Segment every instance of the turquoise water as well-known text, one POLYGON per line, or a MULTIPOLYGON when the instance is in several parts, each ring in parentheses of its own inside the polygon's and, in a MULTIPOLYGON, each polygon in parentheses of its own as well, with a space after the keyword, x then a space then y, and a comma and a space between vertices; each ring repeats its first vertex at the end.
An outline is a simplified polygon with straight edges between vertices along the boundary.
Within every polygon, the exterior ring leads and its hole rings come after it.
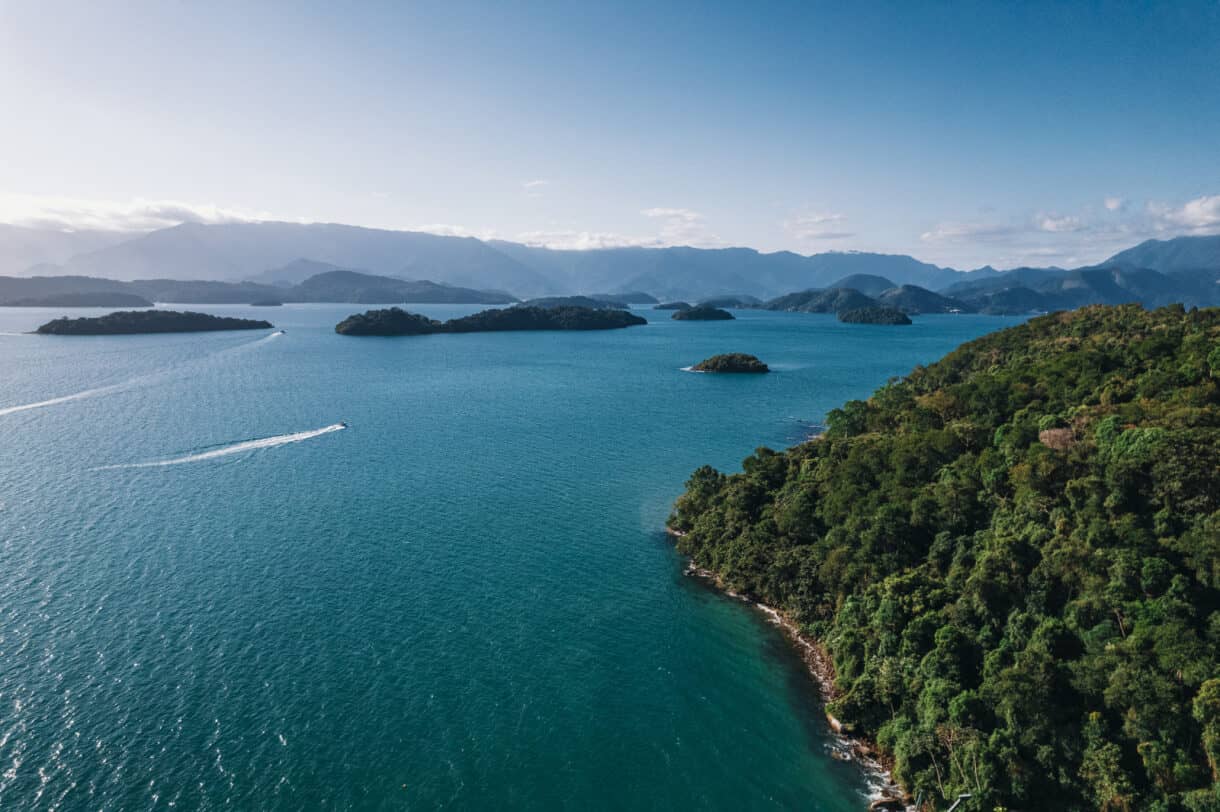
MULTIPOLYGON (((853 766, 830 758, 826 726, 800 661, 760 614, 687 578, 661 530, 669 506, 692 469, 706 462, 732 471, 755 445, 784 446, 800 440, 833 407, 1012 319, 975 316, 922 317, 909 329, 840 325, 833 317, 745 311, 730 323, 677 322, 648 310, 649 326, 595 333, 502 333, 384 339, 336 337, 332 324, 356 309, 348 304, 280 308, 199 307, 208 312, 269 318, 287 332, 105 337, 20 336, 59 312, 0 309, 0 620, 0 808, 123 809, 187 808, 596 809, 654 808, 858 810, 866 782, 853 766), (679 369, 725 350, 756 353, 778 371, 768 376, 709 376, 679 369), (227 452, 240 443, 333 427, 344 420, 350 427, 227 452), (79 397, 19 411, 6 409, 74 395, 79 397), (185 459, 176 465, 115 467, 185 459)), ((445 318, 479 308, 422 305, 414 310, 445 318)))

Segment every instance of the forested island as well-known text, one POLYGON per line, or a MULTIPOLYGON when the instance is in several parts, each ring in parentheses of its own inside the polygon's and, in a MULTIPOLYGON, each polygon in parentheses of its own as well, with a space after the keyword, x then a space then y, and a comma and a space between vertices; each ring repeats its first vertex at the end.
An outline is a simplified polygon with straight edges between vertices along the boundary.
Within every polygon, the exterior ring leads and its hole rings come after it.
POLYGON ((671 301, 669 302, 660 303, 654 306, 653 310, 682 310, 689 309, 693 306, 689 303, 684 301, 671 301))
POLYGON ((398 336, 427 334, 437 332, 442 323, 421 315, 407 312, 397 307, 384 309, 370 310, 360 314, 352 314, 336 325, 335 332, 343 335, 364 336, 398 336))
POLYGON ((706 321, 725 320, 731 320, 736 319, 732 314, 725 310, 713 307, 701 306, 689 307, 691 308, 680 309, 674 312, 671 318, 677 320, 706 321))
POLYGON ((836 318, 841 322, 859 324, 892 325, 912 325, 911 319, 902 311, 892 307, 884 307, 870 306, 839 311, 836 318))
POLYGON ((98 317, 69 319, 65 317, 53 320, 40 326, 35 332, 41 334, 68 335, 103 335, 192 332, 259 329, 273 328, 272 324, 266 321, 217 316, 194 312, 184 312, 157 310, 120 311, 98 317))
POLYGON ((504 331, 547 330, 592 330, 615 329, 648 323, 644 318, 619 308, 545 307, 517 306, 509 308, 487 310, 472 315, 440 322, 396 308, 369 311, 351 316, 336 325, 335 332, 345 335, 373 335, 386 336, 504 331))
POLYGON ((713 356, 691 367, 692 371, 715 373, 765 373, 770 371, 768 366, 754 355, 743 353, 727 353, 713 356))
POLYGON ((971 809, 1216 809, 1220 802, 1220 428, 1220 311, 1168 307, 1151 312, 1130 306, 1097 306, 1046 316, 965 344, 941 360, 829 413, 825 435, 780 453, 761 447, 731 476, 705 466, 694 473, 669 520, 679 548, 722 586, 778 608, 831 655, 834 697, 828 709, 850 732, 874 738, 902 785, 942 808, 960 793, 973 793, 971 809))

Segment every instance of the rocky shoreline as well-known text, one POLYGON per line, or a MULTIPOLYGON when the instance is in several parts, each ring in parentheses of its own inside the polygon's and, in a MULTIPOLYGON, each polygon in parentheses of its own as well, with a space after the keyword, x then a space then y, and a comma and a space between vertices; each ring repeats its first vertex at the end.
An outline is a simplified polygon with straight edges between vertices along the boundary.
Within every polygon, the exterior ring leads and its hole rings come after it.
MULTIPOLYGON (((837 719, 827 712, 825 717, 834 736, 835 745, 832 752, 834 758, 857 763, 866 775, 870 789, 869 810, 903 810, 914 809, 909 797, 893 779, 889 762, 867 738, 848 734, 837 719)), ((726 588, 715 573, 688 562, 684 575, 703 579, 724 594, 749 604, 764 614, 772 624, 779 627, 791 644, 796 648, 818 688, 823 704, 833 701, 838 695, 835 686, 835 672, 829 653, 820 643, 801 632, 797 623, 781 611, 726 588)), ((668 527, 666 532, 672 536, 681 535, 668 527)))

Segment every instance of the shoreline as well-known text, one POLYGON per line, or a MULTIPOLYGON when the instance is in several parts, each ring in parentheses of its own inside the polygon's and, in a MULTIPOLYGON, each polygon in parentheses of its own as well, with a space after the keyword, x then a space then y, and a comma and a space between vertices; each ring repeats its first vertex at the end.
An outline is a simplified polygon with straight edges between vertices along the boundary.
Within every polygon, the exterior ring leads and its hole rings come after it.
MULTIPOLYGON (((724 587, 716 573, 698 566, 688 559, 683 575, 701 579, 715 588, 720 593, 748 604, 763 614, 771 624, 779 628, 800 656, 815 684, 823 705, 823 711, 832 735, 831 756, 835 759, 857 763, 864 774, 869 790, 867 801, 869 809, 910 809, 904 789, 894 781, 888 761, 877 750, 874 743, 867 737, 845 733, 841 723, 825 709, 825 705, 837 698, 834 667, 829 654, 820 643, 801 632, 797 623, 782 611, 724 587)), ((667 527, 665 532, 673 538, 682 534, 667 527)))

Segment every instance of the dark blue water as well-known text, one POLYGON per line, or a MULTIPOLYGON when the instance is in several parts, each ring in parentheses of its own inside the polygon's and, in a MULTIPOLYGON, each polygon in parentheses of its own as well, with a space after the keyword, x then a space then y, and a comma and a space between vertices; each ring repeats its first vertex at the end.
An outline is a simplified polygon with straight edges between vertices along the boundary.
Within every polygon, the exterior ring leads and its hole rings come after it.
MULTIPOLYGON (((209 312, 270 318, 287 332, 105 337, 0 336, 0 808, 125 809, 183 808, 486 809, 749 808, 859 810, 866 781, 853 766, 829 758, 827 728, 802 664, 761 615, 688 579, 661 531, 670 504, 693 469, 706 462, 732 471, 754 446, 797 443, 833 407, 1012 319, 975 316, 921 317, 909 328, 843 325, 826 316, 745 311, 729 323, 676 322, 648 310, 649 326, 595 333, 503 333, 385 339, 340 337, 331 329, 353 306, 299 306, 281 308, 201 307, 209 312), (679 369, 726 350, 755 353, 777 371, 767 376, 712 376, 679 369), (19 411, 7 409, 75 395, 79 397, 19 411), (292 438, 343 421, 349 428, 292 438), (228 453, 235 443, 282 438, 228 453), (176 465, 114 467, 186 459, 176 465)), ((59 312, 2 309, 0 331, 27 331, 59 312)), ((425 305, 414 309, 444 318, 476 309, 425 305)))

